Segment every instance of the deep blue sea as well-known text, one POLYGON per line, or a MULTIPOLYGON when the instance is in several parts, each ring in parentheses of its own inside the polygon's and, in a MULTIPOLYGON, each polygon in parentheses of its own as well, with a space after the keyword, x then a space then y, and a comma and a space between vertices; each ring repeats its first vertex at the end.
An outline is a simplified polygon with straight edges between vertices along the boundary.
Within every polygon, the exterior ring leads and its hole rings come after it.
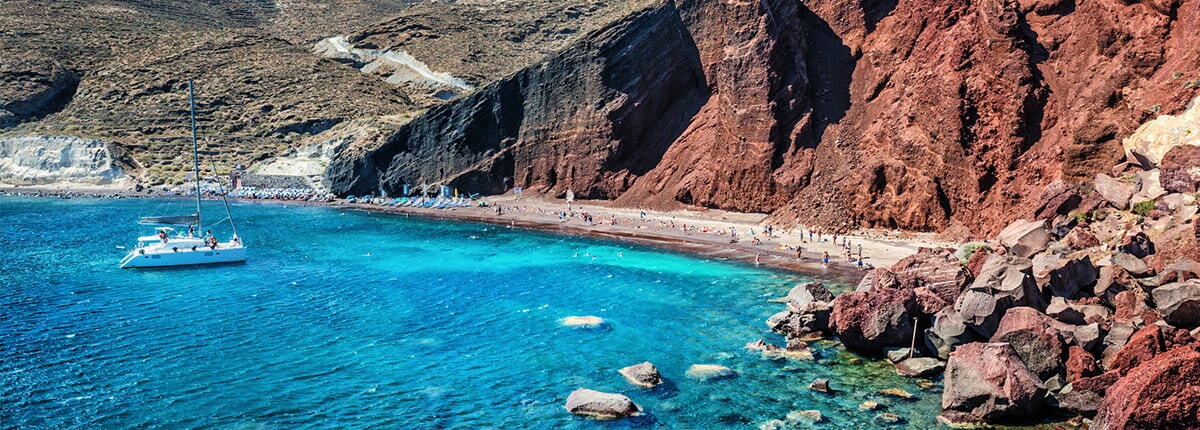
MULTIPOLYGON (((816 362, 769 360, 743 346, 760 338, 782 345, 782 338, 769 332, 764 321, 784 305, 771 302, 805 279, 795 274, 688 256, 620 242, 608 242, 520 229, 319 207, 237 202, 232 207, 250 256, 246 264, 155 270, 118 269, 121 249, 149 230, 135 224, 137 218, 181 201, 141 199, 110 200, 0 197, 0 428, 56 429, 185 428, 753 428, 796 410, 818 409, 824 413, 823 428, 879 428, 878 411, 859 411, 861 402, 872 399, 906 420, 899 427, 930 428, 939 409, 940 383, 922 389, 915 380, 895 375, 890 364, 849 354, 832 342, 815 343, 816 362), (626 394, 647 412, 641 417, 604 422, 575 417, 563 408, 568 393, 579 387, 626 394), (669 383, 653 390, 628 384, 616 369, 645 361, 654 363, 669 383), (721 364, 738 371, 738 378, 697 382, 684 374, 695 363, 721 364), (604 329, 564 328, 562 317, 595 315, 608 321, 604 329), (807 389, 813 378, 828 378, 838 393, 829 396, 807 389), (904 401, 876 392, 896 386, 916 395, 904 401)), ((213 228, 222 239, 228 237, 228 224, 213 228)), ((207 212, 223 211, 218 203, 206 204, 207 212)))

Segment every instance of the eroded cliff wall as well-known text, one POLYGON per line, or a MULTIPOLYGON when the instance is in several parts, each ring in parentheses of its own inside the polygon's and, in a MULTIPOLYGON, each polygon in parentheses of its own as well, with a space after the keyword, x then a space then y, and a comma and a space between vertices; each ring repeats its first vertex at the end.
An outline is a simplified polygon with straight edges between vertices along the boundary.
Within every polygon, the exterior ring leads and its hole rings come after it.
POLYGON ((618 203, 666 208, 688 205, 772 213, 774 221, 816 223, 837 228, 869 227, 934 230, 957 227, 978 233, 994 233, 1013 218, 1031 215, 1049 184, 1059 188, 1085 182, 1123 157, 1120 140, 1155 115, 1179 112, 1200 86, 1200 4, 1195 0, 1167 0, 1148 2, 1050 0, 1035 2, 988 0, 975 2, 897 1, 695 0, 656 4, 591 34, 559 54, 414 119, 384 143, 345 150, 327 173, 335 192, 397 191, 402 184, 448 183, 473 192, 499 192, 519 185, 561 197, 570 188, 583 197, 616 199, 618 203))

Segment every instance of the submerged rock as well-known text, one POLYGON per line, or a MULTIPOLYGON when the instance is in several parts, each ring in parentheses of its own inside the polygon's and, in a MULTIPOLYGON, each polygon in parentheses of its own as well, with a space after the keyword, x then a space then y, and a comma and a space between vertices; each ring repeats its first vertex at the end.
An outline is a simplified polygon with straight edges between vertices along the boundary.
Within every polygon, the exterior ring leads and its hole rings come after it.
POLYGON ((648 361, 620 369, 617 371, 626 378, 630 382, 636 385, 649 388, 659 385, 662 381, 661 375, 655 366, 648 361))
POLYGON ((714 380, 727 379, 737 377, 737 373, 727 367, 715 364, 693 364, 686 372, 687 377, 699 380, 714 380))
POLYGON ((785 420, 790 424, 799 425, 819 423, 824 420, 823 414, 818 410, 803 410, 799 411, 793 411, 788 413, 785 420))
POLYGON ((901 375, 909 377, 917 377, 922 378, 935 375, 941 372, 944 368, 944 363, 937 359, 924 357, 918 357, 907 359, 895 364, 896 372, 901 375))
POLYGON ((790 342, 786 348, 766 343, 761 339, 755 342, 747 343, 746 348, 753 351, 761 351, 764 357, 771 358, 781 358, 810 361, 815 359, 807 343, 801 342, 790 342))
POLYGON ((602 318, 594 316, 570 316, 560 320, 561 324, 568 327, 583 328, 599 328, 607 326, 607 322, 602 318))
POLYGON ((637 414, 640 409, 628 397, 620 394, 606 393, 583 388, 579 388, 571 393, 568 397, 565 407, 572 414, 588 416, 603 419, 610 419, 631 416, 637 414))

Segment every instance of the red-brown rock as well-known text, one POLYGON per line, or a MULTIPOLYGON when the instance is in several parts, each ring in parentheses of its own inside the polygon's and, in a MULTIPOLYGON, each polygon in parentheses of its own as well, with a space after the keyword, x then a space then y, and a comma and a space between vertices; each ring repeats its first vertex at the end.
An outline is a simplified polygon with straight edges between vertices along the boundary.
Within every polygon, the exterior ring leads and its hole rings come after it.
POLYGON ((898 278, 910 280, 912 287, 926 287, 933 291, 947 303, 953 303, 962 289, 971 283, 974 278, 970 271, 955 257, 952 249, 944 248, 932 248, 920 247, 916 253, 897 262, 889 268, 898 278))
POLYGON ((1130 371, 1107 390, 1107 394, 1098 410, 1097 419, 1100 428, 1121 429, 1189 429, 1200 428, 1200 353, 1192 347, 1180 347, 1160 355, 1130 371))
POLYGON ((1127 343, 1119 350, 1109 366, 1110 370, 1118 371, 1123 375, 1128 373, 1132 369, 1151 360, 1156 355, 1167 350, 1167 344, 1160 326, 1152 324, 1134 333, 1127 343))
POLYGON ((1028 415, 1037 411, 1042 403, 1042 398, 1046 391, 1045 387, 1035 374, 1028 369, 1010 345, 1006 343, 971 343, 960 347, 950 354, 945 373, 945 386, 942 399, 943 416, 953 422, 989 422, 1028 415))
POLYGON ((1006 312, 996 332, 989 341, 995 343, 1001 342, 1009 343, 1025 364, 1027 368, 1043 380, 1058 372, 1062 368, 1065 344, 1058 329, 1054 327, 1056 323, 1053 319, 1035 309, 1027 307, 1014 307, 1006 312))
POLYGON ((1084 378, 1095 376, 1101 373, 1101 368, 1096 359, 1093 355, 1077 345, 1071 345, 1068 349, 1066 367, 1067 383, 1073 383, 1084 378))
POLYGON ((893 346, 907 346, 911 344, 913 332, 913 317, 921 315, 913 290, 888 288, 863 292, 851 292, 840 295, 835 298, 829 324, 836 335, 848 349, 871 354, 881 354, 884 347, 893 346))

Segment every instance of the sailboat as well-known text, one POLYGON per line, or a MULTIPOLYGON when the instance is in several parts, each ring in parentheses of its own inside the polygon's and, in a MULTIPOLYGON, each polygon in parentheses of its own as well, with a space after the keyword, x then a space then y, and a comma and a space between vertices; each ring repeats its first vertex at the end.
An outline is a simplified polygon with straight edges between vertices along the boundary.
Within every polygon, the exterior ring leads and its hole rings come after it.
POLYGON ((200 178, 193 83, 189 78, 189 96, 193 149, 196 202, 196 213, 188 215, 142 217, 138 223, 144 225, 157 225, 154 235, 138 237, 138 244, 120 262, 120 268, 134 268, 167 267, 239 262, 246 261, 246 248, 237 234, 232 218, 227 199, 222 195, 233 232, 232 238, 222 243, 210 235, 202 236, 198 233, 203 231, 200 178), (186 227, 187 231, 176 231, 174 227, 186 227))

